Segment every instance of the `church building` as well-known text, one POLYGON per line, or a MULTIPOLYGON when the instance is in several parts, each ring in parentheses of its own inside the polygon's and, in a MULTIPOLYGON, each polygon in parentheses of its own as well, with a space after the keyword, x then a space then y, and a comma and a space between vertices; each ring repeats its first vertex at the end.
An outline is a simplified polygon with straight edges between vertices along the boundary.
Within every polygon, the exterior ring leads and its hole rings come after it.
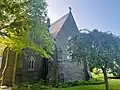
MULTIPOLYGON (((75 36, 79 34, 79 31, 73 16, 72 14, 71 7, 68 9, 70 9, 69 13, 68 13, 55 22, 51 25, 50 24, 49 30, 50 34, 51 34, 53 39, 55 40, 57 51, 57 55, 58 57, 56 58, 57 62, 56 60, 57 66, 56 71, 58 72, 59 82, 63 83, 64 82, 72 82, 78 80, 83 80, 85 79, 84 70, 84 65, 82 62, 81 65, 77 65, 77 62, 72 62, 72 60, 68 57, 67 52, 67 43, 68 39, 75 36)), ((50 76, 48 72, 49 78, 54 79, 54 77, 55 73, 51 73, 52 72, 54 71, 50 71, 50 72, 50 76)))
MULTIPOLYGON (((51 25, 50 26, 50 22, 48 22, 49 24, 49 32, 54 40, 55 40, 55 44, 56 48, 54 55, 56 57, 52 58, 55 60, 49 62, 49 60, 42 58, 31 51, 32 50, 25 49, 23 54, 20 55, 17 61, 19 62, 16 62, 15 59, 15 53, 11 51, 6 48, 3 55, 1 67, 0 72, 1 81, 1 85, 6 85, 10 86, 13 85, 14 81, 17 85, 17 83, 33 81, 39 81, 42 77, 42 79, 46 79, 49 81, 59 83, 72 82, 78 80, 85 80, 85 76, 84 74, 85 70, 84 68, 84 64, 82 63, 79 65, 77 65, 77 62, 72 62, 72 60, 68 57, 67 52, 67 43, 68 39, 75 36, 79 34, 79 31, 73 16, 72 13, 71 8, 68 9, 70 9, 68 13, 55 22, 51 25), (14 72, 16 72, 14 77, 13 71, 14 72), (15 80, 13 79, 15 76, 15 80)), ((49 19, 48 21, 50 21, 49 19)))

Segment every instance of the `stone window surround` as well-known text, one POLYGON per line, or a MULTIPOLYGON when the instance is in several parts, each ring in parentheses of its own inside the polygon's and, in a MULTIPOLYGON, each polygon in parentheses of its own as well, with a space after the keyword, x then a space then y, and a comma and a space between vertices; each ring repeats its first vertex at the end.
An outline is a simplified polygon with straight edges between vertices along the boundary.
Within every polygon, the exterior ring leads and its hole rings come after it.
POLYGON ((28 62, 28 69, 29 71, 33 71, 34 70, 35 62, 35 57, 34 56, 30 56, 28 62))

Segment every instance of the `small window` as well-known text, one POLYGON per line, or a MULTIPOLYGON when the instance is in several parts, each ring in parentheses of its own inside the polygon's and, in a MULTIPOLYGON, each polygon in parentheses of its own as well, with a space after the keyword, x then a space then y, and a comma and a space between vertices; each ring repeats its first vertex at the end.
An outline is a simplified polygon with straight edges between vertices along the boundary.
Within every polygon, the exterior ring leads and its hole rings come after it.
POLYGON ((34 68, 35 60, 33 56, 32 55, 29 59, 28 66, 28 70, 34 70, 34 68))
POLYGON ((64 73, 60 73, 60 83, 64 83, 64 73))

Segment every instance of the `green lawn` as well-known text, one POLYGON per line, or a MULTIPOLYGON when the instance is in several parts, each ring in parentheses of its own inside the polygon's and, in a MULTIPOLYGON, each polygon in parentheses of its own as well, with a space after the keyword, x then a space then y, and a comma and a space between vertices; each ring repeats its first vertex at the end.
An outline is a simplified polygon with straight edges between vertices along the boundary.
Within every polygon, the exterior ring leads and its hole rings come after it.
MULTIPOLYGON (((79 86, 72 87, 66 88, 61 88, 47 89, 48 90, 105 90, 105 85, 103 84, 99 84, 101 85, 85 85, 81 86, 83 85, 79 86)), ((110 89, 111 90, 120 90, 120 79, 109 79, 110 89)), ((104 79, 102 78, 103 76, 102 75, 96 76, 98 75, 94 75, 94 78, 99 78, 104 79)), ((111 76, 110 74, 109 76, 111 76)))
MULTIPOLYGON (((101 85, 86 85, 73 87, 65 88, 58 88, 56 89, 57 88, 51 89, 47 89, 50 90, 105 90, 105 88, 104 84, 99 84, 101 85)), ((110 90, 120 90, 120 80, 118 79, 111 79, 109 80, 110 86, 110 90)))

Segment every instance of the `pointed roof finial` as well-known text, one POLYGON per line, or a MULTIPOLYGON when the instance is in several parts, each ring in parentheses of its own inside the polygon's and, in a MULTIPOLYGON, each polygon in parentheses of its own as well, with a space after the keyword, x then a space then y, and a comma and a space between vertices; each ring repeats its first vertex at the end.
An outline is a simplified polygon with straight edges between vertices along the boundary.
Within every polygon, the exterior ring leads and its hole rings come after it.
POLYGON ((69 11, 71 12, 72 8, 73 7, 69 7, 69 11))

